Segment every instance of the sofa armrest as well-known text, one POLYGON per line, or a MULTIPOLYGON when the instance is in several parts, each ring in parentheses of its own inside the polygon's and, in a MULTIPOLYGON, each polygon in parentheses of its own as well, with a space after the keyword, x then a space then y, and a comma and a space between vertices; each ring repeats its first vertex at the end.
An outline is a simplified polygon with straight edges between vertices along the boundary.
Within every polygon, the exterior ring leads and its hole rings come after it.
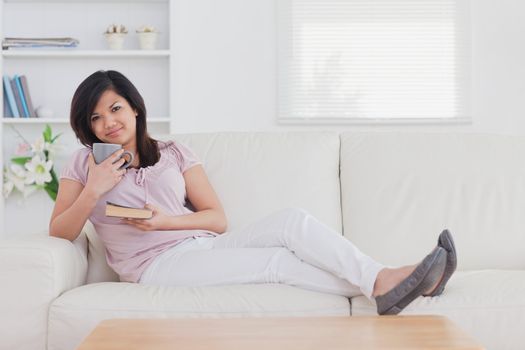
POLYGON ((0 240, 0 334, 1 344, 0 349, 46 349, 48 312, 51 303, 63 292, 84 284, 87 276, 87 239, 83 232, 73 243, 64 239, 40 235, 33 235, 20 238, 0 240))

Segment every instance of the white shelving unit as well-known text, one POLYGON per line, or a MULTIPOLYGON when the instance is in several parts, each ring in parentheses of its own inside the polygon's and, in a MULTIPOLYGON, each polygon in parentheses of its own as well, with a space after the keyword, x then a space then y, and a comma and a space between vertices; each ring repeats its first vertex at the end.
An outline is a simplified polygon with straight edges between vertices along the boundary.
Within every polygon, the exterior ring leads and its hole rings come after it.
POLYGON ((119 51, 97 50, 82 50, 64 49, 65 51, 36 50, 20 49, 11 51, 7 50, 2 51, 2 56, 8 58, 79 58, 102 57, 118 58, 149 57, 170 57, 170 50, 157 50, 151 51, 133 50, 119 51))
MULTIPOLYGON (((119 70, 132 81, 144 97, 148 113, 148 129, 152 134, 173 132, 173 103, 174 99, 173 82, 173 35, 174 0, 0 0, 0 37, 72 37, 79 40, 78 48, 52 49, 16 49, 2 50, 0 57, 0 75, 8 74, 11 78, 14 74, 26 75, 34 108, 43 105, 54 111, 54 118, 4 118, 3 107, 0 116, 0 132, 2 140, 0 144, 0 164, 5 165, 19 141, 13 127, 28 140, 32 141, 41 134, 45 124, 51 124, 54 134, 61 132, 67 154, 62 154, 62 164, 73 150, 79 147, 69 126, 69 111, 71 98, 78 84, 89 75, 98 70, 119 70), (108 50, 103 33, 110 24, 124 24, 128 30, 123 50, 108 50), (144 25, 154 25, 160 32, 157 50, 140 50, 135 30, 144 25)), ((40 199, 29 199, 21 209, 17 209, 14 198, 0 199, 0 239, 5 236, 6 228, 23 219, 23 214, 33 210, 51 212, 53 204, 44 194, 40 199)), ((58 174, 60 160, 56 159, 55 170, 58 174)), ((0 182, 3 186, 3 171, 0 171, 0 182)), ((46 229, 41 223, 37 223, 40 230, 46 229)), ((0 106, 3 102, 3 92, 0 96, 0 106)))

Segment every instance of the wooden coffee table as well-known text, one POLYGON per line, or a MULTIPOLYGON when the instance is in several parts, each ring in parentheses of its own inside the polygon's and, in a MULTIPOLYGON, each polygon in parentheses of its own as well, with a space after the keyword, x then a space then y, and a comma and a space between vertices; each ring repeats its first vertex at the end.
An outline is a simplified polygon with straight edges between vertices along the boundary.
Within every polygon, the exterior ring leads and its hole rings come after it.
POLYGON ((359 316, 345 317, 336 317, 235 318, 212 318, 146 319, 114 319, 102 321, 80 346, 77 350, 126 350, 143 349, 154 350, 175 349, 230 350, 245 349, 249 350, 268 349, 276 350, 341 349, 484 349, 445 317, 437 316, 359 316))

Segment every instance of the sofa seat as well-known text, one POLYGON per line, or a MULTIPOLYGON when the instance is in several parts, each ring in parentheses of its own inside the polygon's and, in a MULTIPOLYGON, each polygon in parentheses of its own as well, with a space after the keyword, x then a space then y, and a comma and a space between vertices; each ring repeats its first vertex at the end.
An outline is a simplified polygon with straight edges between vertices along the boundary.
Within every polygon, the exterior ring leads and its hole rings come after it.
POLYGON ((194 317, 274 317, 287 316, 291 317, 314 316, 350 316, 350 303, 346 297, 310 291, 282 284, 253 284, 203 287, 165 287, 149 286, 129 283, 105 282, 85 285, 62 294, 52 303, 49 313, 48 349, 74 349, 101 320, 112 318, 161 318, 194 317))
MULTIPOLYGON (((445 315, 476 339, 488 349, 518 349, 523 338, 523 326, 525 319, 525 270, 480 270, 478 271, 458 271, 452 276, 442 297, 426 298, 421 297, 408 306, 400 315, 432 314, 445 315)), ((365 298, 361 296, 352 299, 352 315, 376 315, 376 305, 365 298)))

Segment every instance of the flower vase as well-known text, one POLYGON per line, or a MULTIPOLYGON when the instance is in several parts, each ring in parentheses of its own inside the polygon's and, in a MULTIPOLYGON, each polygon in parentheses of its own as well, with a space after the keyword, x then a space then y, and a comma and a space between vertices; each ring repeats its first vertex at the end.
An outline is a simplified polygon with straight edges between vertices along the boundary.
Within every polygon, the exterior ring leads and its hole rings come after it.
POLYGON ((154 50, 156 47, 158 32, 138 32, 137 34, 138 36, 140 49, 145 50, 154 50))
POLYGON ((127 33, 105 33, 105 35, 108 45, 109 49, 114 50, 122 50, 124 45, 124 41, 126 34, 127 33))

